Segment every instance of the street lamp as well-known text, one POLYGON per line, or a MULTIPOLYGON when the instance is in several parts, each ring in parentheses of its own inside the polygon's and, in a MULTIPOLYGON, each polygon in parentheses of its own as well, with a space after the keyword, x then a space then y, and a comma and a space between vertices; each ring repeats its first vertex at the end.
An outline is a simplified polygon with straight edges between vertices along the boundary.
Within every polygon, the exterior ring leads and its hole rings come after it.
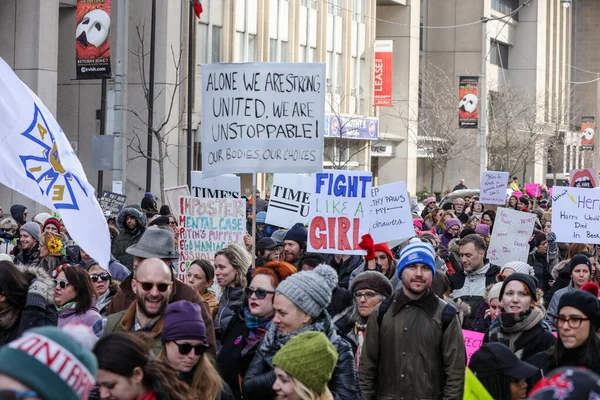
POLYGON ((565 8, 569 8, 571 6, 572 2, 572 0, 561 0, 562 6, 565 8))

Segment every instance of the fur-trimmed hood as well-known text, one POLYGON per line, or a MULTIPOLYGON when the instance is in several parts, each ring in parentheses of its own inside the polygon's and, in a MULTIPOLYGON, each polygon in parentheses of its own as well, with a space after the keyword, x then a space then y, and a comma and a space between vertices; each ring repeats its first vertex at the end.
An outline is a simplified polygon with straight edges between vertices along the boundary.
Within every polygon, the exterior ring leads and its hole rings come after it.
POLYGON ((570 260, 563 260, 558 263, 553 267, 551 271, 551 275, 553 279, 557 279, 561 271, 566 267, 567 267, 567 272, 569 271, 568 269, 568 265, 570 260))
POLYGON ((55 282, 50 276, 43 268, 35 266, 21 265, 16 266, 23 272, 30 283, 35 279, 37 279, 44 282, 48 288, 44 295, 44 299, 47 304, 55 304, 55 282))
POLYGON ((133 216, 137 221, 140 228, 145 228, 147 224, 147 219, 145 214, 135 208, 129 207, 125 207, 118 215, 116 221, 117 225, 120 230, 129 230, 125 222, 128 216, 133 216))

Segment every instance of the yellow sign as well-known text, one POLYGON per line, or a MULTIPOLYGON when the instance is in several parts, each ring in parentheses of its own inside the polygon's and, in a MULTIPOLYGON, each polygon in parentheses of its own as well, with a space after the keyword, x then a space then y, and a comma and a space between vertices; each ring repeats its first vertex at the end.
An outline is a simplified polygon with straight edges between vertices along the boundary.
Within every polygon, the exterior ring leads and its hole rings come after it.
POLYGON ((483 385, 481 383, 469 368, 467 368, 466 371, 465 386, 464 391, 463 400, 494 400, 483 385))

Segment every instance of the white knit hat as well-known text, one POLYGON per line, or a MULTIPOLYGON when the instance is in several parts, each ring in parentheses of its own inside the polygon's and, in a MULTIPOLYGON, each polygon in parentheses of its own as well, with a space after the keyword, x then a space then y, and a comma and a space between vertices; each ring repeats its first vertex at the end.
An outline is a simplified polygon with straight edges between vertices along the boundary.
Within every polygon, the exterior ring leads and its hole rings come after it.
POLYGON ((534 272, 533 267, 521 261, 512 261, 507 263, 503 266, 501 270, 501 275, 505 269, 509 268, 513 269, 516 273, 521 273, 532 276, 535 276, 534 272))

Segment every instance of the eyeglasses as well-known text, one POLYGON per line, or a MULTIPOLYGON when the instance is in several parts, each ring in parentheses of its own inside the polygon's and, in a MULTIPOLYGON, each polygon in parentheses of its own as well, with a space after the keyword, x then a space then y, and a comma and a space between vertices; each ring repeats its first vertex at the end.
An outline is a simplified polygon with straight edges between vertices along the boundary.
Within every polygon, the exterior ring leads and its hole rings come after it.
POLYGON ((450 227, 449 231, 453 231, 456 232, 460 231, 460 228, 456 226, 451 228, 450 227))
POLYGON ((358 300, 363 297, 366 299, 364 300, 369 300, 378 295, 378 293, 370 291, 366 292, 358 292, 358 291, 353 294, 353 297, 358 300))
POLYGON ((110 275, 107 273, 95 274, 95 273, 90 275, 90 278, 93 283, 98 282, 98 280, 107 281, 110 279, 110 275))
POLYGON ((152 290, 155 285, 158 290, 158 291, 162 293, 167 291, 172 284, 173 283, 169 283, 163 282, 165 283, 144 282, 138 282, 142 287, 143 291, 148 291, 152 290))
POLYGON ((193 349, 196 355, 199 356, 203 354, 208 348, 208 346, 204 344, 193 345, 189 343, 182 343, 180 344, 175 341, 172 343, 174 343, 178 346, 178 350, 181 355, 185 355, 189 354, 192 349, 193 349))
POLYGON ((0 400, 19 400, 28 397, 40 397, 38 393, 34 391, 28 390, 30 391, 20 391, 9 389, 2 389, 4 390, 0 390, 0 400))
POLYGON ((562 327, 565 325, 565 321, 572 329, 576 329, 579 328, 583 320, 588 322, 589 318, 578 317, 578 316, 573 317, 569 317, 567 318, 560 315, 555 315, 554 317, 553 315, 554 324, 558 327, 562 327))
POLYGON ((57 287, 60 287, 60 289, 65 289, 71 284, 67 281, 54 279, 54 281, 57 287))
POLYGON ((250 299, 253 294, 257 297, 256 298, 261 300, 265 298, 268 294, 275 294, 275 291, 270 291, 262 289, 253 289, 247 286, 244 290, 246 297, 250 299))

